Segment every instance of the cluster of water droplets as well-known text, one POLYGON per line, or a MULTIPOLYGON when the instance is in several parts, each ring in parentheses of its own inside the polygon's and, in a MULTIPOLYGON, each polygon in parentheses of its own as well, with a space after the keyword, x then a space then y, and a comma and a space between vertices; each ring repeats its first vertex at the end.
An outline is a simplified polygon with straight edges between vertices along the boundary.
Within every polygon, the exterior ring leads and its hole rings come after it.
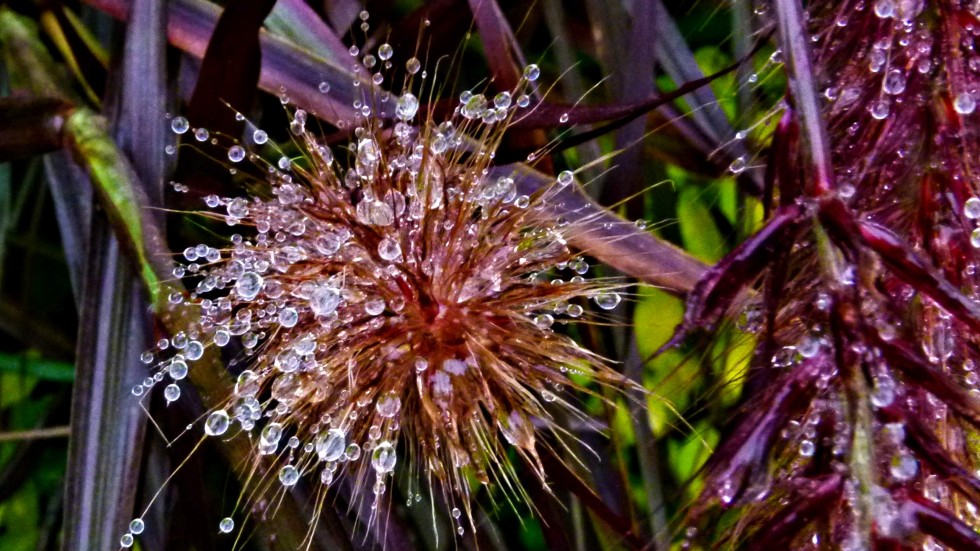
MULTIPOLYGON (((207 437, 226 438, 241 435, 252 440, 256 455, 268 457, 282 488, 294 486, 306 474, 318 471, 321 484, 330 485, 343 471, 374 472, 374 508, 399 460, 398 443, 404 395, 350 384, 362 358, 344 354, 368 336, 409 325, 418 308, 405 288, 424 280, 448 282, 442 300, 476 303, 496 297, 512 282, 568 288, 567 300, 525 303, 520 310, 537 330, 551 332, 557 317, 575 320, 586 312, 575 298, 591 298, 600 309, 614 309, 622 299, 617 291, 584 285, 588 261, 570 256, 561 225, 525 222, 494 246, 488 228, 539 207, 530 196, 519 194, 513 177, 490 175, 486 164, 460 165, 463 155, 493 156, 479 139, 506 125, 518 110, 528 107, 539 67, 529 65, 518 88, 489 98, 478 92, 462 93, 452 118, 439 124, 419 123, 420 100, 407 89, 392 103, 389 93, 369 89, 352 105, 360 116, 347 151, 348 165, 335 159, 334 152, 306 131, 307 112, 296 109, 289 130, 306 148, 304 159, 269 158, 269 151, 279 151, 266 132, 240 117, 249 139, 226 144, 178 115, 170 121, 176 135, 192 134, 195 141, 225 147, 230 167, 247 160, 265 172, 271 195, 266 198, 206 196, 203 201, 213 215, 237 231, 221 249, 203 243, 185 248, 172 273, 189 285, 189 293, 174 292, 168 299, 173 306, 195 308, 201 320, 188 330, 162 340, 142 359, 156 371, 131 392, 140 397, 160 383, 167 403, 180 399, 182 382, 207 351, 227 348, 245 364, 228 399, 204 418, 202 430, 207 437), (474 250, 488 251, 486 269, 462 281, 454 281, 451 271, 474 250), (454 213, 470 212, 480 221, 457 232, 457 224, 469 224, 454 213), (568 281, 544 274, 570 272, 568 281), (349 358, 338 366, 336 357, 349 358)), ((397 342, 370 352, 397 370, 402 365, 418 379, 420 389, 448 402, 454 391, 454 379, 477 367, 473 358, 414 358, 397 342)), ((371 81, 379 86, 392 66, 393 48, 383 43, 376 54, 362 57, 357 72, 374 70, 371 81)), ((564 385, 559 381, 538 390, 544 402, 556 401, 564 385)), ((128 548, 143 528, 137 518, 120 543, 128 548)), ((574 183, 573 172, 563 171, 552 185, 556 191, 574 183)), ((508 424, 501 427, 512 444, 526 438, 508 424)), ((405 65, 410 76, 419 72, 422 64, 413 56, 405 65)), ((221 520, 218 531, 226 534, 235 528, 231 517, 221 520)))

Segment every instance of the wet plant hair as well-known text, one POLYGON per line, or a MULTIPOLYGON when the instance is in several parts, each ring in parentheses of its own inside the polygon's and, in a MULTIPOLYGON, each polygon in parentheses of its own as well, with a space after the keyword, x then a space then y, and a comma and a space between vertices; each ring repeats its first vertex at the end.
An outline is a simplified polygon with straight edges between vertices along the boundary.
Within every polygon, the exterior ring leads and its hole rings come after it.
MULTIPOLYGON (((528 469, 545 489, 549 478, 539 454, 565 455, 570 436, 558 418, 584 416, 576 404, 582 394, 600 397, 603 386, 620 391, 631 386, 604 358, 586 349, 556 327, 604 321, 601 313, 616 307, 626 286, 622 280, 587 276, 590 263, 567 243, 582 221, 554 217, 548 208, 576 178, 567 170, 534 191, 518 184, 529 174, 504 171, 492 165, 497 147, 513 121, 531 110, 540 69, 528 64, 515 88, 488 98, 476 91, 464 91, 449 115, 438 120, 411 90, 427 93, 422 63, 413 56, 406 61, 407 82, 400 96, 381 90, 394 51, 384 43, 358 63, 372 78, 359 83, 365 93, 352 104, 356 117, 346 123, 353 139, 339 148, 307 128, 313 121, 303 109, 290 110, 291 146, 273 144, 267 132, 238 115, 246 142, 193 127, 182 115, 171 119, 172 130, 190 144, 205 142, 222 152, 233 175, 243 176, 244 195, 226 197, 207 195, 202 216, 236 231, 227 244, 188 246, 172 273, 194 289, 188 297, 177 291, 170 296, 172 307, 194 312, 195 321, 144 357, 158 372, 132 391, 138 397, 161 385, 167 403, 181 399, 181 382, 210 348, 231 350, 239 373, 233 390, 192 429, 212 438, 249 440, 248 479, 239 506, 218 524, 221 533, 235 530, 234 516, 258 499, 273 500, 305 477, 315 484, 315 516, 331 497, 330 487, 348 478, 356 510, 367 511, 366 525, 385 524, 390 484, 402 480, 410 505, 428 491, 427 502, 444 504, 461 536, 475 524, 472 495, 476 485, 495 486, 504 502, 535 508, 514 469, 528 469)), ((133 543, 132 525, 122 546, 133 543)))

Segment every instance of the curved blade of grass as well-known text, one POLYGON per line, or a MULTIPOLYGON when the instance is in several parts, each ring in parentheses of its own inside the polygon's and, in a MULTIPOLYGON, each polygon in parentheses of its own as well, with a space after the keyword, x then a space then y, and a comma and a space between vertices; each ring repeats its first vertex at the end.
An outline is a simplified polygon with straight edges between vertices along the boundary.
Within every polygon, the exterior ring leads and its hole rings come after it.
MULTIPOLYGON (((686 293, 692 290, 699 279, 707 273, 707 267, 677 247, 657 238, 652 234, 604 209, 587 197, 575 186, 566 186, 544 204, 543 215, 552 219, 563 217, 571 223, 565 233, 574 245, 627 275, 676 293, 686 293)), ((531 195, 552 184, 551 178, 524 165, 510 165, 493 169, 492 174, 502 176, 513 176, 521 193, 531 195)))
POLYGON ((166 166, 164 153, 167 137, 165 125, 160 116, 167 103, 165 12, 162 5, 154 0, 134 0, 133 5, 133 16, 127 26, 121 71, 114 75, 112 90, 118 95, 110 99, 106 109, 112 121, 113 132, 117 146, 131 161, 133 167, 153 205, 163 205, 163 189, 166 166))

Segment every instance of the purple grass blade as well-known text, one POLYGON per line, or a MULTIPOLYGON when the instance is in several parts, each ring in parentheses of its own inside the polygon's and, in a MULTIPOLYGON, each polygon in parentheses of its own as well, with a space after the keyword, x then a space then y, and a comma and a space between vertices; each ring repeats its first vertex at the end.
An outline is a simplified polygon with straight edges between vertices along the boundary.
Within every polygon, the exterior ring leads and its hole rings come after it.
POLYGON ((469 7, 473 14, 476 26, 484 43, 485 52, 489 63, 495 87, 500 90, 510 90, 515 88, 521 75, 521 68, 526 65, 514 35, 496 0, 468 0, 469 7))
POLYGON ((817 194, 833 189, 833 172, 831 166, 830 150, 827 144, 826 131, 817 98, 815 78, 807 40, 810 36, 805 27, 806 18, 800 0, 776 0, 775 5, 777 14, 780 42, 785 52, 790 78, 792 97, 800 122, 804 144, 804 149, 815 171, 813 183, 817 194))
MULTIPOLYGON (((551 219, 561 216, 573 223, 566 230, 571 242, 586 253, 600 258, 607 264, 630 276, 676 293, 689 292, 706 271, 706 267, 700 262, 681 250, 626 221, 597 205, 574 186, 566 186, 543 205, 543 214, 551 219)), ((496 167, 493 173, 502 176, 514 176, 520 193, 531 194, 539 192, 551 183, 550 179, 542 174, 522 166, 496 167)))
POLYGON ((350 58, 348 49, 334 30, 303 0, 279 0, 266 20, 266 25, 269 30, 290 41, 297 46, 311 52, 321 53, 329 59, 337 63, 342 63, 350 58))
MULTIPOLYGON (((695 60, 694 55, 670 14, 661 0, 651 0, 656 30, 651 39, 656 41, 656 52, 658 61, 669 76, 678 84, 703 78, 704 74, 695 60)), ((694 91, 686 98, 692 109, 691 116, 699 127, 716 143, 720 144, 728 141, 734 134, 725 114, 721 108, 716 97, 710 88, 701 88, 694 91)), ((740 156, 745 151, 735 150, 733 156, 740 156)))
MULTIPOLYGON (((145 303, 132 271, 127 264, 104 216, 96 215, 93 226, 80 312, 75 381, 73 391, 63 545, 63 551, 115 548, 133 515, 135 492, 145 417, 129 390, 142 381, 140 354, 149 345, 145 303)), ((75 182, 80 188, 86 182, 75 182)))

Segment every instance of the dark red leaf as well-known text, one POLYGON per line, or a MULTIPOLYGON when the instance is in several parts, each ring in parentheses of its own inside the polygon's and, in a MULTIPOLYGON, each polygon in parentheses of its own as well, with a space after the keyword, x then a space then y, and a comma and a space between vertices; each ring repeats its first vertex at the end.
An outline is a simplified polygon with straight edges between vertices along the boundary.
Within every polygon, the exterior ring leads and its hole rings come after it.
POLYGON ((834 509, 833 503, 840 497, 843 486, 843 476, 839 474, 831 474, 819 479, 805 481, 797 489, 794 496, 787 500, 786 506, 763 525, 757 527, 750 541, 738 542, 741 549, 772 549, 787 548, 807 525, 816 519, 834 509))
POLYGON ((563 488, 569 491, 579 499, 585 507, 591 511, 619 535, 623 539, 623 543, 633 549, 641 549, 645 547, 644 541, 634 532, 632 524, 629 519, 618 514, 610 509, 589 486, 550 451, 543 448, 539 450, 541 462, 545 472, 563 488))
POLYGON ((736 502, 750 483, 751 478, 766 473, 763 462, 773 448, 772 444, 798 405, 808 404, 817 390, 813 382, 820 375, 821 367, 817 362, 804 362, 793 371, 775 379, 764 394, 753 400, 753 407, 745 412, 712 455, 705 467, 705 489, 701 494, 711 499, 703 499, 693 515, 712 506, 716 499, 726 506, 736 502))
POLYGON ((980 535, 973 528, 956 518, 946 510, 924 499, 917 499, 901 505, 903 513, 912 517, 917 523, 918 528, 924 533, 931 536, 951 549, 961 550, 980 549, 980 535))
POLYGON ((60 149, 63 144, 63 125, 73 106, 63 100, 54 98, 34 98, 9 97, 0 99, 0 162, 42 154, 60 149))
POLYGON ((936 438, 933 429, 926 426, 918 415, 903 411, 901 416, 905 427, 906 443, 911 448, 916 451, 918 456, 922 458, 932 471, 936 472, 945 483, 955 488, 973 502, 980 502, 980 480, 971 472, 951 457, 949 453, 936 438))
POLYGON ((903 240, 886 228, 863 220, 859 225, 861 238, 876 252, 897 277, 934 301, 956 317, 961 322, 969 326, 975 331, 980 331, 980 305, 965 296, 938 272, 934 266, 911 250, 903 240))
POLYGON ((249 110, 254 100, 260 73, 262 53, 259 42, 259 29, 275 4, 275 0, 230 1, 222 13, 210 38, 192 98, 188 107, 188 117, 192 124, 235 136, 237 127, 233 110, 228 108, 227 104, 238 110, 249 110))
POLYGON ((791 205, 779 209, 761 230, 745 241, 709 270, 699 281, 688 297, 684 318, 671 340, 660 349, 664 350, 679 344, 691 330, 711 331, 725 315, 735 298, 755 280, 769 265, 770 260, 778 249, 791 246, 799 229, 804 211, 800 205, 791 205))
POLYGON ((967 392, 952 378, 938 370, 920 353, 909 344, 898 340, 885 341, 875 328, 867 327, 864 332, 867 339, 877 347, 888 364, 902 373, 909 381, 914 381, 916 386, 933 394, 974 426, 980 428, 980 401, 967 392))
POLYGON ((496 0, 468 0, 469 7, 473 14, 476 25, 484 44, 484 49, 491 71, 495 87, 500 90, 511 90, 516 87, 521 75, 521 68, 524 64, 520 50, 512 31, 496 0))

